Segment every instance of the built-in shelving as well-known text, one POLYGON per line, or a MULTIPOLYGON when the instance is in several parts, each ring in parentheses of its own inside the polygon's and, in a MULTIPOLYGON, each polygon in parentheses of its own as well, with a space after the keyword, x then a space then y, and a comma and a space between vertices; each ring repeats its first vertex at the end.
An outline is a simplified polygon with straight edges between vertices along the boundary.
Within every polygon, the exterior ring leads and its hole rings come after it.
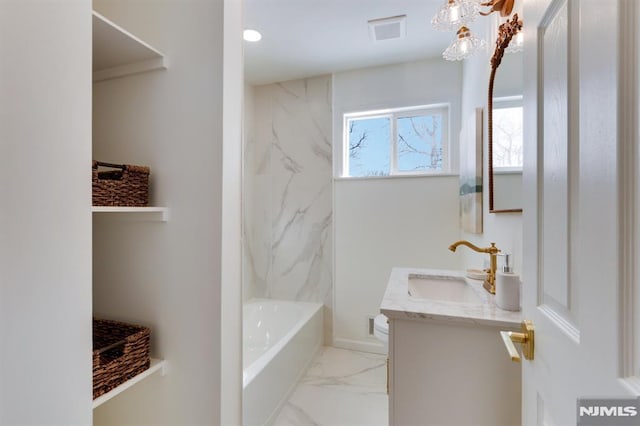
POLYGON ((117 25, 98 13, 93 11, 93 81, 97 82, 145 72, 167 68, 166 58, 162 53, 117 25))
POLYGON ((132 215, 136 215, 133 217, 142 217, 147 220, 158 220, 164 222, 168 221, 169 210, 165 207, 129 207, 107 206, 92 206, 92 212, 95 214, 117 214, 121 217, 126 217, 132 215))
MULTIPOLYGON (((167 59, 161 52, 98 13, 94 11, 92 19, 93 33, 93 79, 94 83, 167 68, 167 59)), ((92 213, 113 220, 138 221, 155 221, 168 222, 169 211, 167 207, 127 207, 105 206, 92 206, 92 213)), ((151 359, 150 368, 107 393, 93 400, 92 407, 96 408, 123 392, 154 374, 165 375, 167 362, 159 359, 151 359)))
POLYGON ((165 360, 151 359, 151 363, 150 368, 131 379, 125 382, 108 392, 93 400, 93 409, 94 409, 104 403, 133 386, 152 375, 159 372, 163 376, 165 375, 167 362, 165 360))

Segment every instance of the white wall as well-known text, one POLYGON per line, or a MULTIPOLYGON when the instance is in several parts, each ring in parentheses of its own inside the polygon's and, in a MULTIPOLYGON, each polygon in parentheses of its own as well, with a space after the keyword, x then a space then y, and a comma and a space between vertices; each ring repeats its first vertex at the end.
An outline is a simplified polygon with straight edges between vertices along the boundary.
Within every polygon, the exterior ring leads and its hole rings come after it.
POLYGON ((90 184, 91 92, 91 3, 81 0, 54 2, 27 0, 3 1, 0 5, 0 141, 0 316, 0 425, 91 425, 91 188, 90 184))
MULTIPOLYGON (((376 339, 368 335, 368 318, 377 314, 393 266, 461 269, 462 257, 448 251, 447 247, 459 237, 458 175, 438 177, 389 178, 356 180, 342 179, 334 181, 335 247, 335 289, 334 342, 336 346, 365 350, 380 351, 382 347, 376 339)), ((460 124, 461 64, 436 60, 427 60, 416 62, 364 69, 334 74, 333 111, 334 128, 333 133, 334 158, 341 159, 343 114, 348 112, 439 103, 450 103, 450 127, 452 159, 458 160, 458 139, 460 124)), ((341 164, 335 160, 336 170, 340 170, 341 164)))
POLYGON ((221 254, 221 316, 218 326, 221 332, 220 367, 221 371, 220 390, 220 412, 219 425, 237 425, 242 424, 242 257, 242 168, 243 60, 243 41, 241 35, 243 27, 243 2, 235 0, 224 0, 223 91, 223 99, 222 214, 222 237, 220 242, 221 254))
POLYGON ((518 52, 514 53, 507 53, 505 54, 497 71, 494 82, 494 97, 522 96, 523 92, 523 80, 524 76, 523 63, 523 52, 518 52))
MULTIPOLYGON (((220 422, 221 316, 222 188, 223 2, 202 0, 95 0, 95 9, 166 54, 169 62, 169 69, 99 83, 94 86, 93 158, 111 162, 126 162, 151 166, 152 204, 170 207, 169 222, 125 221, 104 217, 94 219, 94 312, 103 316, 149 325, 152 330, 152 355, 166 359, 170 365, 166 376, 155 375, 95 410, 95 425, 150 424, 216 424, 220 422)), ((226 169, 225 176, 233 177, 233 170, 226 169)), ((232 252, 234 246, 224 247, 232 252)))
MULTIPOLYGON (((522 265, 522 213, 489 213, 488 201, 487 132, 485 119, 483 150, 484 163, 483 172, 484 189, 483 198, 483 234, 473 234, 462 232, 461 237, 481 246, 488 246, 490 242, 496 242, 496 246, 504 252, 512 254, 516 274, 520 272, 520 265, 522 265)), ((462 117, 469 117, 476 107, 484 107, 486 118, 487 96, 487 90, 490 70, 489 61, 495 45, 492 41, 489 48, 486 52, 480 51, 473 56, 463 61, 462 96, 462 117)), ((523 78, 516 72, 523 67, 518 68, 518 63, 515 61, 504 68, 497 71, 496 80, 515 79, 507 81, 501 81, 500 85, 499 96, 514 95, 514 89, 523 78)), ((459 251, 464 252, 464 268, 482 268, 488 256, 474 252, 462 247, 459 251)), ((489 34, 497 30, 497 23, 492 19, 479 20, 476 32, 477 36, 489 39, 489 34)))
POLYGON ((439 177, 395 178, 360 180, 340 180, 335 182, 335 248, 335 283, 334 345, 363 350, 381 351, 382 347, 376 339, 368 335, 368 317, 377 316, 392 267, 409 267, 447 269, 460 269, 462 257, 448 251, 448 246, 459 238, 458 220, 459 210, 457 175, 439 177))

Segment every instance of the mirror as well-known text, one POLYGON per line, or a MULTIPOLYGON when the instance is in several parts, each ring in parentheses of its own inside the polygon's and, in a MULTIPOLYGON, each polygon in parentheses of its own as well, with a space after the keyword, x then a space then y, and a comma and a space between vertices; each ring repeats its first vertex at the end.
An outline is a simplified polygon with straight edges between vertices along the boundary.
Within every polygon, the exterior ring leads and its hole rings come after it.
POLYGON ((494 53, 491 59, 491 70, 488 93, 488 166, 489 212, 495 213, 522 212, 522 66, 522 52, 504 54, 513 37, 522 29, 522 22, 516 13, 511 19, 500 25, 494 53), (500 66, 499 76, 496 80, 497 71, 500 66))

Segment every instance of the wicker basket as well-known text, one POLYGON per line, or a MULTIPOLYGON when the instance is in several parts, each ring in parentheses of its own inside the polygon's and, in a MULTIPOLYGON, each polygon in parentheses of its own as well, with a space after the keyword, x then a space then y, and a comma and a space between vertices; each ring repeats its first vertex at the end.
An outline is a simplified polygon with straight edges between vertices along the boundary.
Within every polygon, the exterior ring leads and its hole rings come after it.
POLYGON ((149 328, 115 321, 98 319, 93 319, 93 399, 100 396, 149 368, 150 364, 150 332, 149 328))
POLYGON ((119 206, 140 207, 148 205, 149 193, 149 175, 150 171, 149 167, 129 165, 120 165, 93 161, 92 172, 93 206, 119 206), (106 167, 118 170, 98 171, 98 167, 106 167))

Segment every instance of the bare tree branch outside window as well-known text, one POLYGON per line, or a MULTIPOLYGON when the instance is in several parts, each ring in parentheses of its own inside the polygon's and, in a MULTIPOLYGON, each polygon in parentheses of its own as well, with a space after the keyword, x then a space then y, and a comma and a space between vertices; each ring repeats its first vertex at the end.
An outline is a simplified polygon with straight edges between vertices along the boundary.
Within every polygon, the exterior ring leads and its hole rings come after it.
POLYGON ((385 176, 389 174, 390 168, 390 153, 389 149, 391 120, 391 116, 375 116, 371 117, 353 118, 348 121, 349 155, 349 176, 385 176))
POLYGON ((429 116, 407 117, 398 120, 408 120, 411 129, 408 134, 398 133, 398 152, 399 156, 413 155, 417 159, 418 163, 413 165, 413 170, 436 170, 441 168, 443 152, 439 135, 440 127, 438 117, 434 115, 429 116), (410 138, 414 140, 419 139, 414 142, 410 142, 410 138))
POLYGON ((493 159, 495 167, 521 167, 523 163, 523 149, 522 140, 523 136, 522 121, 522 110, 520 107, 515 108, 494 109, 494 142, 493 159))
POLYGON ((349 154, 350 158, 357 158, 359 149, 363 147, 365 142, 367 138, 367 131, 365 130, 359 135, 357 142, 350 142, 353 140, 351 136, 354 131, 355 121, 351 121, 349 124, 349 132, 350 136, 349 139, 350 143, 349 148, 349 154))

